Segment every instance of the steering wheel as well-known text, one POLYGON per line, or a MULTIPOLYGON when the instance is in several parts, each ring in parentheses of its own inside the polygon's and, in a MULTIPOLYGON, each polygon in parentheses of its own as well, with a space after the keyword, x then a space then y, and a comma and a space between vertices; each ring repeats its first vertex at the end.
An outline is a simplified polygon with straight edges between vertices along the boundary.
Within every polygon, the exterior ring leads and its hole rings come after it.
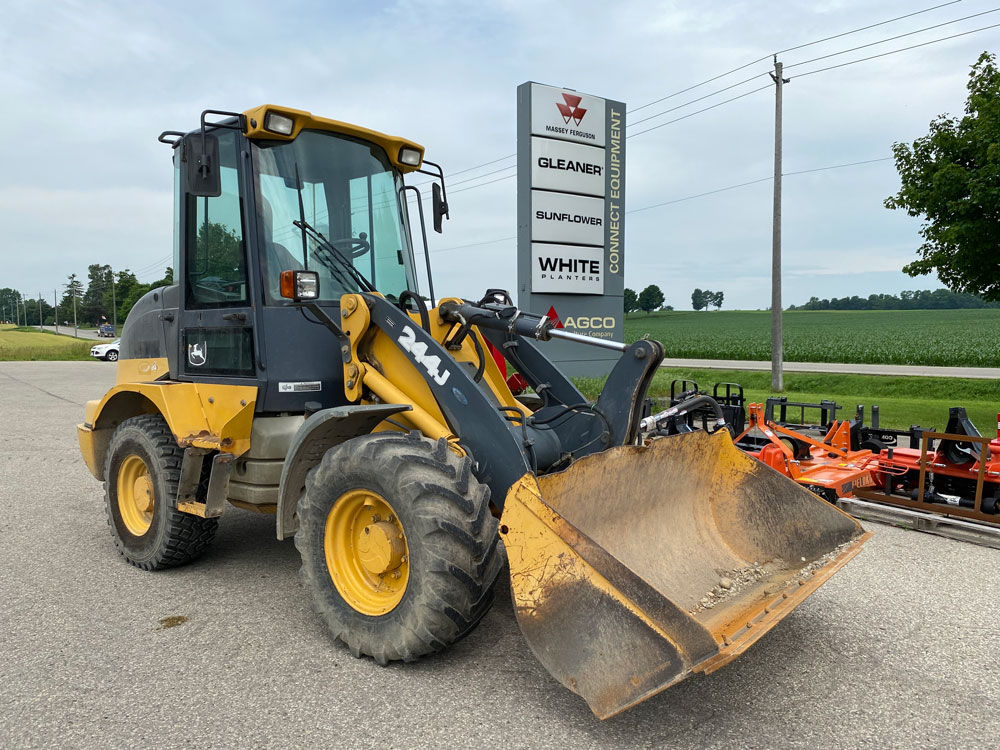
POLYGON ((361 232, 358 237, 350 237, 330 239, 328 241, 340 251, 344 253, 344 247, 347 246, 347 253, 353 260, 365 255, 371 251, 371 246, 369 242, 367 233, 361 232))

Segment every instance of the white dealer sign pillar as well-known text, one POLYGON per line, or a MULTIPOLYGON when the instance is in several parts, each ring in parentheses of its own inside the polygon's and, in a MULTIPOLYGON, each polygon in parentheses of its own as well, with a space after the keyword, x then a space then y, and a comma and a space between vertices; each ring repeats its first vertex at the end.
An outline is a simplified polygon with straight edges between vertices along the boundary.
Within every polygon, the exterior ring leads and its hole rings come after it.
MULTIPOLYGON (((557 319, 557 326, 572 332, 604 339, 623 340, 625 142, 625 104, 564 89, 528 82, 518 87, 518 305, 523 309, 557 319)), ((563 341, 543 343, 546 353, 570 375, 606 375, 620 355, 612 351, 563 341)))

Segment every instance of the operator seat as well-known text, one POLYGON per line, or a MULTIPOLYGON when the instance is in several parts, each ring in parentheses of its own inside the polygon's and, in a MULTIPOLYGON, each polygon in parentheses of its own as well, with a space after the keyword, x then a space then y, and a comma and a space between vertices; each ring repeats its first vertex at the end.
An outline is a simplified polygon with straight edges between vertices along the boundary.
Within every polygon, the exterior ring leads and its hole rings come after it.
POLYGON ((280 287, 280 275, 283 270, 303 270, 303 263, 292 254, 281 244, 274 242, 273 211, 270 203, 266 197, 261 196, 262 254, 264 261, 263 275, 265 286, 269 299, 273 301, 281 300, 280 287))

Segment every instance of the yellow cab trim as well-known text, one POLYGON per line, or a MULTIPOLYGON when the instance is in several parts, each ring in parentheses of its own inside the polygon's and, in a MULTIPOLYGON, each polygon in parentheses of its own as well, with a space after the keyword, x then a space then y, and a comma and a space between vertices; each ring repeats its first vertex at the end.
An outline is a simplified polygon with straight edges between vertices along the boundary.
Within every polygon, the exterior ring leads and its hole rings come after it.
POLYGON ((341 121, 316 116, 307 111, 291 108, 267 104, 243 112, 247 127, 245 134, 247 138, 286 141, 293 141, 303 129, 322 130, 338 133, 374 143, 384 149, 391 163, 404 174, 418 169, 420 165, 405 164, 399 161, 400 150, 404 147, 419 151, 421 165, 423 161, 424 147, 412 141, 341 121), (278 134, 264 129, 265 116, 270 111, 292 119, 294 124, 292 131, 289 135, 278 134))
POLYGON ((119 359, 117 364, 116 377, 116 384, 144 382, 152 382, 169 376, 169 367, 168 358, 156 358, 119 359))

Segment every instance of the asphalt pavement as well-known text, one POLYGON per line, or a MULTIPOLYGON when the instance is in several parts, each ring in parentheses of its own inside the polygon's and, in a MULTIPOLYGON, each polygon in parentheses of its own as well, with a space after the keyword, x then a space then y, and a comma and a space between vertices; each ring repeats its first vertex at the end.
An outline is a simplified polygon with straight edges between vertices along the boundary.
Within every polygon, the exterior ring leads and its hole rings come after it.
MULTIPOLYGON (((76 329, 76 337, 82 339, 92 339, 104 343, 108 343, 115 340, 115 337, 99 337, 96 329, 76 329)), ((42 326, 45 330, 74 337, 74 330, 72 326, 42 326)))
POLYGON ((0 747, 121 748, 151 747, 522 748, 993 748, 1000 733, 1000 719, 995 708, 1000 682, 995 639, 1000 551, 878 524, 867 525, 875 534, 860 555, 736 661, 711 676, 694 676, 620 716, 600 723, 581 700, 549 677, 522 640, 503 584, 495 607, 469 637, 440 655, 415 663, 381 668, 369 659, 356 659, 327 636, 297 579, 298 555, 292 542, 275 540, 273 518, 228 508, 214 545, 200 562, 162 573, 145 573, 125 564, 116 554, 104 516, 102 489, 80 460, 74 429, 87 399, 100 397, 114 380, 114 364, 95 362, 0 362, 0 735, 0 747))

